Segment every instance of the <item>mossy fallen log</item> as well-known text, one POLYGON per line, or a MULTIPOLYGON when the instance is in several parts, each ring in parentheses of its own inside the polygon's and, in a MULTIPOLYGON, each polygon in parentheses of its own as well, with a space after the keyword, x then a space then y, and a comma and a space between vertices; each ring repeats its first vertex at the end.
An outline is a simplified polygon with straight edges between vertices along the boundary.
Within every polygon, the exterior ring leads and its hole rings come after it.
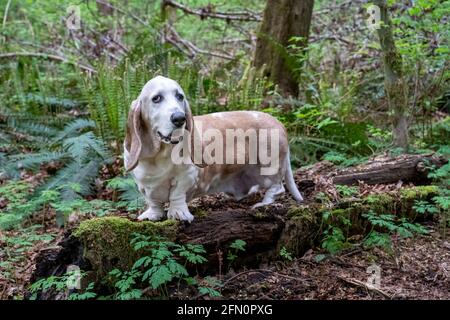
POLYGON ((132 221, 123 217, 104 217, 84 221, 76 228, 67 234, 65 242, 52 254, 41 255, 37 260, 37 267, 33 280, 64 271, 69 264, 76 264, 87 270, 92 271, 97 279, 102 278, 106 273, 114 268, 129 269, 138 256, 129 243, 134 233, 162 236, 174 242, 201 244, 206 249, 208 262, 199 271, 203 273, 216 272, 219 267, 226 268, 226 255, 232 242, 237 239, 246 240, 246 249, 233 264, 237 266, 255 266, 262 261, 276 259, 282 246, 295 255, 301 255, 321 240, 322 216, 324 212, 330 212, 338 224, 342 216, 351 221, 350 234, 364 234, 368 228, 368 223, 361 215, 370 211, 380 214, 393 214, 414 219, 415 214, 412 208, 415 200, 428 200, 439 193, 438 186, 416 186, 406 188, 390 193, 373 194, 361 199, 344 199, 337 203, 311 203, 299 206, 288 203, 274 205, 256 210, 234 209, 212 211, 197 217, 190 225, 174 221, 150 222, 132 221))
POLYGON ((93 270, 102 275, 115 268, 126 270, 139 258, 137 254, 133 249, 131 242, 134 234, 142 234, 152 236, 159 236, 173 241, 176 237, 178 227, 178 223, 173 220, 168 220, 154 223, 149 221, 137 222, 132 221, 125 218, 115 217, 107 217, 94 219, 84 221, 75 229, 71 235, 80 241, 83 247, 83 258, 89 262, 93 270))
POLYGON ((326 170, 326 172, 319 172, 323 179, 329 179, 333 184, 348 185, 358 184, 361 181, 368 185, 397 183, 399 180, 404 183, 425 184, 431 183, 428 175, 433 168, 439 168, 446 164, 448 161, 445 157, 432 154, 423 155, 422 153, 417 155, 403 155, 396 157, 377 157, 363 164, 343 169, 334 167, 331 163, 325 161, 317 163, 311 170, 299 170, 297 173, 298 177, 305 178, 305 174, 311 176, 316 176, 319 171, 326 170))

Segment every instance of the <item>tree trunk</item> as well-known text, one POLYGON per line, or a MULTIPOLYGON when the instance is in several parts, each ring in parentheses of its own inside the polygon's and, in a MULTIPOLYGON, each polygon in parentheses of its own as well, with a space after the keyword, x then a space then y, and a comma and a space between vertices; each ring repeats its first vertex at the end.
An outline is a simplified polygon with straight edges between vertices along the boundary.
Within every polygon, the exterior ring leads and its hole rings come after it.
POLYGON ((299 92, 298 78, 294 73, 294 67, 290 61, 288 52, 286 48, 289 44, 289 40, 293 37, 302 37, 304 40, 295 45, 302 47, 306 46, 308 40, 314 1, 315 0, 267 0, 266 6, 263 17, 263 20, 257 41, 254 62, 255 67, 259 68, 263 68, 263 74, 276 83, 284 95, 297 97, 299 92))
POLYGON ((388 14, 388 10, 386 0, 375 0, 374 4, 380 8, 381 21, 382 23, 377 30, 382 52, 385 77, 385 87, 389 105, 389 109, 393 112, 392 120, 393 124, 393 129, 394 145, 406 149, 408 146, 408 127, 406 111, 408 102, 407 95, 407 89, 406 84, 403 78, 402 63, 401 55, 398 53, 393 36, 391 22, 388 14))

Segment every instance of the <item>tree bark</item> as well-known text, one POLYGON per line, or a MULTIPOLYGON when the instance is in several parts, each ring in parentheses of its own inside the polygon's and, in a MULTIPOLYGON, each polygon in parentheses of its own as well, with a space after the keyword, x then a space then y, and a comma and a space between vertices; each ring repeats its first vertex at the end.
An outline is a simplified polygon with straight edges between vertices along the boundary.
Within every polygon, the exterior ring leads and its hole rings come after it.
POLYGON ((289 44, 289 40, 293 37, 301 37, 305 40, 295 44, 300 47, 306 46, 308 40, 314 1, 315 0, 268 0, 264 11, 262 23, 257 40, 254 61, 254 66, 258 68, 263 68, 263 74, 276 83, 284 95, 297 97, 299 92, 298 76, 295 75, 294 69, 289 60, 289 54, 286 48, 289 44))
POLYGON ((380 8, 381 24, 377 31, 382 51, 385 77, 385 86, 389 107, 393 114, 392 118, 394 145, 406 149, 408 146, 408 125, 406 112, 408 103, 406 83, 403 78, 402 59, 395 45, 392 31, 392 27, 388 12, 386 0, 376 0, 372 2, 380 8))
POLYGON ((417 184, 425 184, 429 183, 428 175, 430 166, 434 166, 438 168, 444 165, 448 161, 443 157, 438 157, 431 155, 405 155, 393 159, 375 160, 360 166, 354 167, 347 169, 340 170, 333 176, 333 183, 345 185, 357 184, 359 180, 369 185, 378 184, 389 184, 401 181, 406 183, 411 182, 417 184))

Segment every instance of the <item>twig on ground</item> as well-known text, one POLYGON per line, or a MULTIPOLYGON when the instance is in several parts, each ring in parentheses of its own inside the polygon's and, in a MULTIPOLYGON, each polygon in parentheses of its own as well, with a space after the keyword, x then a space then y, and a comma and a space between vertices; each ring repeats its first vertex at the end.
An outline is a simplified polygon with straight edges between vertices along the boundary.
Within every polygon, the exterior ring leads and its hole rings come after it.
POLYGON ((274 273, 273 271, 262 269, 255 269, 251 270, 248 270, 238 273, 235 275, 226 280, 221 286, 222 288, 226 287, 226 285, 235 279, 243 275, 250 273, 261 273, 259 274, 268 273, 274 273))
POLYGON ((337 278, 349 284, 366 289, 367 291, 371 291, 379 294, 383 296, 388 299, 392 299, 392 296, 391 296, 385 292, 373 286, 368 285, 365 283, 356 279, 349 279, 338 275, 337 278))

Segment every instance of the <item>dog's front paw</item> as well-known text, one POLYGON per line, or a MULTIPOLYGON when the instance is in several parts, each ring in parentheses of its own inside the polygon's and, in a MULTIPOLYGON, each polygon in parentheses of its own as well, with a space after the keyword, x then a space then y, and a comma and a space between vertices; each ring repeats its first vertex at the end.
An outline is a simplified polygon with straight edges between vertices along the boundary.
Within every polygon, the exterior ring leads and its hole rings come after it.
POLYGON ((151 221, 156 221, 161 219, 164 215, 165 214, 161 211, 156 211, 150 208, 148 209, 140 215, 139 215, 137 219, 141 221, 147 219, 151 221))
POLYGON ((252 206, 252 209, 255 209, 271 205, 274 205, 274 201, 267 201, 269 202, 261 201, 263 202, 259 202, 252 206))
POLYGON ((171 219, 191 222, 193 221, 194 217, 189 211, 189 210, 186 204, 185 205, 177 206, 170 206, 168 210, 168 214, 167 215, 168 219, 171 219))

